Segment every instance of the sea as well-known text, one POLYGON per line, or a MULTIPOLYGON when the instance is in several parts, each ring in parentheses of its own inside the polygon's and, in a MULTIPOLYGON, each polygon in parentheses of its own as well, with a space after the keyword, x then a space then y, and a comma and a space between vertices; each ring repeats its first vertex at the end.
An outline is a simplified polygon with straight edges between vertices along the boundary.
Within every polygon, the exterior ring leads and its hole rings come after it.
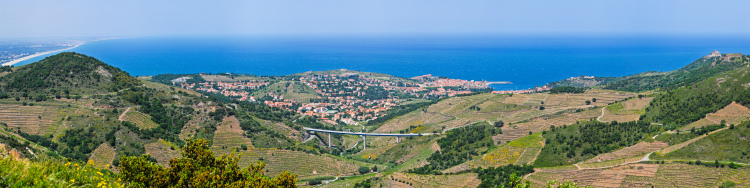
MULTIPOLYGON (((151 36, 143 37, 113 39, 89 42, 69 51, 85 54, 122 69, 135 76, 147 75, 197 73, 244 73, 258 75, 286 75, 303 72, 342 69, 384 73, 401 77, 410 77, 428 74, 458 79, 485 81, 509 81, 513 84, 490 85, 496 90, 512 90, 525 89, 576 76, 624 76, 649 71, 671 71, 684 66, 716 50, 725 53, 750 53, 750 37, 682 36, 373 36, 314 36, 310 37, 270 36, 151 36)), ((44 55, 21 62, 17 66, 42 60, 44 55)))

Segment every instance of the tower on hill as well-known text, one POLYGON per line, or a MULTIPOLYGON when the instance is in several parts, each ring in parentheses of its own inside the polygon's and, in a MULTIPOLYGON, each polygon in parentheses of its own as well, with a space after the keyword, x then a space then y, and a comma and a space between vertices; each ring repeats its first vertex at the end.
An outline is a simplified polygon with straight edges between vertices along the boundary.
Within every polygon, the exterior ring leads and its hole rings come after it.
POLYGON ((715 50, 714 51, 709 54, 710 55, 705 56, 706 58, 717 57, 721 57, 721 53, 719 51, 715 50))

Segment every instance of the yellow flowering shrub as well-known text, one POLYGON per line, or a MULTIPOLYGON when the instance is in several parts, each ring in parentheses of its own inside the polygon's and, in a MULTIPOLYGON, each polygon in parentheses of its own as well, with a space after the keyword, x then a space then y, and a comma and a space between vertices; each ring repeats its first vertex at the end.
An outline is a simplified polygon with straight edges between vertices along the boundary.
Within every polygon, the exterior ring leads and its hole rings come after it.
POLYGON ((221 156, 217 158, 209 148, 208 141, 199 139, 197 140, 188 140, 182 151, 182 157, 171 159, 167 168, 161 166, 155 163, 148 161, 148 156, 144 155, 139 157, 121 157, 120 162, 121 178, 127 186, 134 187, 296 187, 296 175, 290 173, 286 171, 273 178, 266 176, 263 170, 265 164, 261 162, 254 163, 242 170, 238 165, 239 157, 234 154, 221 156))

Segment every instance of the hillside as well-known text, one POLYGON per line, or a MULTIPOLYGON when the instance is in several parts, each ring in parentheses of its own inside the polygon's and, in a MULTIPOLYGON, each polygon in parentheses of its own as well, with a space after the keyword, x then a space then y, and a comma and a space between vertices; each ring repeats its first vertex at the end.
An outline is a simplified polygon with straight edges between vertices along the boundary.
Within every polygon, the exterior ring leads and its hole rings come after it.
POLYGON ((699 82, 709 77, 723 73, 745 65, 750 61, 750 57, 739 54, 725 54, 721 57, 701 58, 677 70, 664 73, 653 72, 649 72, 623 77, 621 80, 608 83, 602 88, 606 89, 626 91, 636 92, 656 89, 661 88, 671 88, 691 85, 694 83, 699 82))
POLYGON ((642 118, 646 120, 679 126, 683 126, 700 119, 709 113, 715 112, 734 101, 744 105, 750 104, 750 90, 747 89, 750 79, 747 75, 750 68, 746 67, 741 67, 709 78, 691 85, 670 90, 663 92, 654 99, 646 110, 645 114, 642 118))
MULTIPOLYGON (((698 178, 701 182, 678 183, 673 185, 719 185, 724 182, 704 177, 705 165, 685 164, 684 160, 719 160, 723 164, 740 164, 730 169, 712 169, 718 172, 729 172, 715 177, 746 186, 748 182, 738 179, 736 174, 748 174, 746 147, 730 147, 733 143, 746 143, 750 97, 748 67, 736 67, 695 82, 689 81, 705 75, 690 72, 706 66, 729 67, 728 62, 706 60, 686 66, 682 73, 642 73, 641 77, 672 75, 676 81, 667 89, 637 93, 593 88, 565 88, 547 92, 520 94, 473 93, 433 99, 407 95, 388 103, 392 108, 384 116, 357 124, 329 121, 295 111, 301 105, 290 100, 324 103, 333 101, 313 88, 315 82, 325 82, 326 86, 318 86, 317 90, 333 93, 346 93, 333 86, 352 80, 347 74, 365 75, 368 81, 404 79, 381 74, 341 70, 303 73, 289 76, 258 76, 238 74, 187 74, 132 78, 126 73, 88 56, 74 53, 62 53, 36 63, 21 67, 0 77, 1 89, 8 97, 0 98, 0 141, 18 158, 27 158, 30 168, 43 168, 42 164, 68 162, 107 173, 107 183, 125 183, 109 178, 137 171, 163 173, 180 169, 169 168, 170 160, 190 161, 195 155, 186 152, 223 155, 241 154, 235 160, 237 168, 256 167, 256 161, 264 162, 263 175, 287 177, 286 171, 297 175, 297 186, 310 186, 330 181, 323 187, 344 187, 373 185, 394 186, 482 187, 499 184, 508 185, 521 179, 510 178, 513 173, 538 187, 554 180, 567 180, 600 187, 669 185, 679 169, 688 169, 691 173, 679 176, 698 178), (362 132, 424 134, 414 138, 368 137, 365 150, 362 136, 310 133, 301 128, 306 127, 362 132), (307 74, 335 74, 339 78, 312 81, 298 76, 307 74), (224 95, 231 92, 245 92, 256 96, 257 102, 224 95), (46 82, 23 91, 13 88, 39 79, 46 82), (81 71, 83 76, 60 75, 58 71, 81 71), (205 92, 221 88, 237 88, 224 92, 205 92), (293 105, 288 109, 275 105, 286 103, 293 105), (132 169, 128 165, 142 166, 150 169, 132 169), (62 96, 69 87, 71 97, 62 96), (106 78, 107 74, 120 76, 106 78)), ((588 86, 613 82, 616 78, 577 77, 578 81, 567 83, 588 86)), ((634 87, 643 88, 653 86, 634 83, 634 87)), ((360 93, 350 99, 366 96, 360 93)), ((360 109, 376 108, 364 105, 360 109)), ((138 179, 125 179, 132 183, 138 179)), ((65 173, 72 170, 58 169, 65 173)))
POLYGON ((67 95, 89 93, 93 92, 100 93, 108 91, 115 91, 141 84, 138 80, 118 68, 110 66, 92 57, 72 52, 65 52, 52 56, 48 57, 40 61, 23 66, 12 72, 0 78, 0 85, 9 92, 13 92, 48 93, 54 95, 67 95))

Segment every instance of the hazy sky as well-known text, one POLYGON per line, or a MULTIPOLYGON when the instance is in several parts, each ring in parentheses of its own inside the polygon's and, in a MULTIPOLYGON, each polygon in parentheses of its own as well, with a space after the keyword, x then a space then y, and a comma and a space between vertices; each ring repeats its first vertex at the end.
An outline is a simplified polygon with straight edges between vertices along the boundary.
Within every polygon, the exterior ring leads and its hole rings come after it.
POLYGON ((416 35, 424 34, 515 35, 590 35, 665 35, 681 34, 688 35, 725 34, 750 36, 750 1, 632 0, 623 1, 601 0, 559 1, 522 0, 510 1, 491 0, 487 1, 407 0, 313 0, 301 1, 279 0, 257 1, 224 0, 208 1, 181 0, 177 1, 157 0, 124 0, 120 1, 100 0, 3 0, 0 4, 0 38, 40 37, 104 36, 181 35, 223 35, 227 34, 274 35, 416 35))

